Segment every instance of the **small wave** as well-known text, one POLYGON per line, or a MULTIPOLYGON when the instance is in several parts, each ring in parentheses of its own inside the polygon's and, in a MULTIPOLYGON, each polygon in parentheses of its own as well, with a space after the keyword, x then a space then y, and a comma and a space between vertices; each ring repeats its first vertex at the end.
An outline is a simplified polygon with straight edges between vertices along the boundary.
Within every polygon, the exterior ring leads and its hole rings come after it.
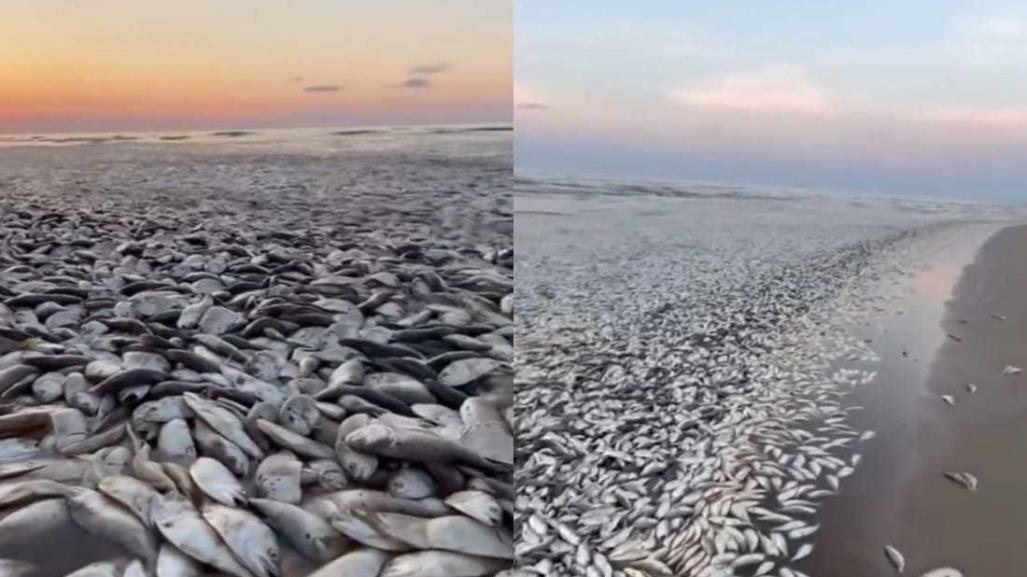
POLYGON ((454 128, 441 128, 428 131, 433 134, 457 134, 483 132, 509 132, 515 129, 511 126, 484 126, 480 127, 454 128))
POLYGON ((337 136, 352 136, 374 134, 381 134, 385 132, 380 130, 360 129, 355 129, 353 130, 345 130, 332 132, 331 134, 337 136))

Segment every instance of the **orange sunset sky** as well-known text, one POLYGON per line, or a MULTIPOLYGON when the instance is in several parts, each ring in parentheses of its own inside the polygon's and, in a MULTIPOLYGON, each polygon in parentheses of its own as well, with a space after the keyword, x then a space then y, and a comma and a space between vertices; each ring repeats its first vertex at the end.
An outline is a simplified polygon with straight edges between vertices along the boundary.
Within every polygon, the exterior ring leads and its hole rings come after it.
POLYGON ((5 0, 0 29, 0 133, 227 128, 381 124, 427 124, 510 121, 512 98, 512 2, 489 0, 382 0, 371 2, 339 0, 180 0, 172 3, 149 0, 37 0, 22 2, 5 0))

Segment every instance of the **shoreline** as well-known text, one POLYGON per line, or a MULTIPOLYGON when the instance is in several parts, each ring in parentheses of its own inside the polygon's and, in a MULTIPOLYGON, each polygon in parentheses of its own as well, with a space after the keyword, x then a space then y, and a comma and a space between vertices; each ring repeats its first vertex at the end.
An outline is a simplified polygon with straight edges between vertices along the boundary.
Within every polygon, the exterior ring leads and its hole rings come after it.
POLYGON ((966 258, 957 251, 943 255, 942 262, 920 274, 927 281, 917 286, 917 276, 910 282, 916 290, 899 304, 901 312, 867 332, 881 358, 877 380, 852 396, 852 403, 866 407, 852 418, 858 427, 877 430, 877 438, 860 447, 864 462, 842 486, 840 495, 825 500, 820 515, 821 527, 813 554, 796 568, 812 576, 862 577, 895 573, 882 552, 885 545, 895 546, 906 558, 906 573, 917 575, 937 567, 953 566, 969 574, 1015 577, 1019 572, 1009 558, 1027 524, 1027 502, 1017 496, 1026 476, 1019 464, 1027 457, 1027 444, 1014 442, 1027 436, 1027 422, 1016 422, 1027 408, 1027 393, 1015 387, 1025 379, 1002 373, 1004 365, 1027 366, 1027 353, 1022 346, 1027 336, 1027 226, 1007 226, 987 238, 953 280, 952 264, 966 258), (980 479, 980 489, 971 492, 943 477, 944 472, 970 471, 980 479), (969 393, 965 383, 976 383, 977 393, 969 393), (940 395, 951 395, 955 405, 949 405, 940 395), (1005 322, 992 317, 993 313, 1007 316, 1005 322), (941 289, 952 283, 951 292, 941 289))

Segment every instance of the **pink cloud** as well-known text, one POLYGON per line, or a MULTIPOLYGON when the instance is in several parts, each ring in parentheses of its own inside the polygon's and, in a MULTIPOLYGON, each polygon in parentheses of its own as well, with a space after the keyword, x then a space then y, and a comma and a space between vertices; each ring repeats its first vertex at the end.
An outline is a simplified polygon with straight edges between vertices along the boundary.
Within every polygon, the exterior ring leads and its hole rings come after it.
POLYGON ((721 76, 698 86, 672 91, 672 101, 689 106, 755 112, 778 111, 804 114, 821 115, 834 113, 837 107, 830 94, 811 80, 802 70, 791 67, 779 67, 721 76))

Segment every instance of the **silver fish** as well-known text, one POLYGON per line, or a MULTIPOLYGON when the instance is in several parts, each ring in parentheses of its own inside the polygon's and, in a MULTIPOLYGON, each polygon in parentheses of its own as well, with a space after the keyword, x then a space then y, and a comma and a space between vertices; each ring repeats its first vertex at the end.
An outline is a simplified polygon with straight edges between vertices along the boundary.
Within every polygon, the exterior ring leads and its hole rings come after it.
POLYGON ((237 506, 246 502, 246 491, 230 470, 217 460, 206 457, 200 457, 189 467, 189 473, 195 483, 206 496, 221 504, 229 506, 237 506))

